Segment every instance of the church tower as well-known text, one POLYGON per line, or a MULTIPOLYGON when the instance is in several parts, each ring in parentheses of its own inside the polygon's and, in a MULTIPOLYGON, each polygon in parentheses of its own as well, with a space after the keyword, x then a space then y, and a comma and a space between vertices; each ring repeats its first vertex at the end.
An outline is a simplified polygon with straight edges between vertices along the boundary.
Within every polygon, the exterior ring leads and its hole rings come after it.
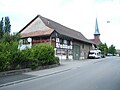
POLYGON ((98 24, 97 17, 96 19, 95 29, 94 38, 94 42, 98 45, 101 43, 100 38, 100 34, 98 24))

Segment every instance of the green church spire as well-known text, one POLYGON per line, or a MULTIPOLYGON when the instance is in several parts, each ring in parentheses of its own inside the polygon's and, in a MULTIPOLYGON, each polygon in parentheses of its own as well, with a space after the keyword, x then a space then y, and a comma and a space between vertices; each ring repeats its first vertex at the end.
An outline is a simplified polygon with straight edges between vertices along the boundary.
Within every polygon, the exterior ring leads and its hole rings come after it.
POLYGON ((94 36, 95 35, 100 35, 99 30, 97 18, 96 19, 95 30, 94 36))

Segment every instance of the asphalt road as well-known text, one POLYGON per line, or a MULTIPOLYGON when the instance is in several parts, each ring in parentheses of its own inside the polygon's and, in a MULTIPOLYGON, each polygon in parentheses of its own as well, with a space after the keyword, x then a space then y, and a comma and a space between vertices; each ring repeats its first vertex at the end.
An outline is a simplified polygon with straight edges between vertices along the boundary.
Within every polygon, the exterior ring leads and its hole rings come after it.
POLYGON ((0 88, 0 90, 120 90, 120 57, 112 57, 101 61, 95 62, 91 64, 86 65, 81 67, 79 66, 75 68, 73 68, 65 72, 63 72, 56 74, 44 77, 43 77, 29 81, 24 82, 16 84, 3 87, 0 88))
POLYGON ((0 85, 3 84, 11 82, 25 79, 35 77, 34 75, 21 74, 16 75, 10 76, 0 77, 0 85))

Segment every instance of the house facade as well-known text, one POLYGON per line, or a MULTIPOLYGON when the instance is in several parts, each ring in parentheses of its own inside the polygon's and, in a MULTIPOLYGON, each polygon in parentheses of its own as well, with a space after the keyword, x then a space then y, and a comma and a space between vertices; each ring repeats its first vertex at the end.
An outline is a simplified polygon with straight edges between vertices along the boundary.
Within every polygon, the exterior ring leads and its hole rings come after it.
POLYGON ((46 18, 41 16, 42 15, 38 15, 31 21, 19 32, 21 37, 19 49, 20 48, 21 50, 27 48, 25 47, 30 47, 36 44, 44 43, 48 43, 52 45, 53 46, 55 51, 55 55, 59 57, 61 59, 66 59, 70 60, 71 59, 73 60, 86 59, 88 56, 89 49, 90 50, 96 47, 96 44, 93 42, 84 37, 80 32, 74 30, 64 26, 58 23, 46 18))

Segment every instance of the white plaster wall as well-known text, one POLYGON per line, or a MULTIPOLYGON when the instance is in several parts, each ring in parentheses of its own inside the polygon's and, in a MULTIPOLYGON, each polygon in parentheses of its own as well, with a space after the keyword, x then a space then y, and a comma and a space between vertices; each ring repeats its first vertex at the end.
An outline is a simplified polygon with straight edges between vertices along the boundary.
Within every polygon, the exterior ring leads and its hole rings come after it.
POLYGON ((69 59, 71 59, 72 61, 73 57, 72 55, 71 55, 69 55, 69 59))
POLYGON ((32 45, 30 44, 24 44, 26 45, 21 44, 23 45, 17 47, 21 50, 23 50, 27 48, 31 48, 32 45))
POLYGON ((23 40, 21 39, 19 42, 18 49, 23 50, 27 48, 31 48, 32 47, 32 43, 30 41, 30 44, 23 44, 23 40))
POLYGON ((55 56, 59 57, 60 61, 62 59, 66 59, 66 55, 57 55, 55 56))
MULTIPOLYGON (((66 59, 66 55, 55 55, 60 58, 59 59, 67 60, 66 59)), ((67 56, 70 58, 67 59, 72 60, 73 58, 73 56, 71 55, 67 56)))
POLYGON ((28 26, 26 26, 28 27, 24 29, 21 33, 22 34, 23 33, 27 33, 37 31, 41 29, 42 31, 43 29, 42 28, 46 27, 45 26, 45 25, 39 17, 34 21, 28 26))

